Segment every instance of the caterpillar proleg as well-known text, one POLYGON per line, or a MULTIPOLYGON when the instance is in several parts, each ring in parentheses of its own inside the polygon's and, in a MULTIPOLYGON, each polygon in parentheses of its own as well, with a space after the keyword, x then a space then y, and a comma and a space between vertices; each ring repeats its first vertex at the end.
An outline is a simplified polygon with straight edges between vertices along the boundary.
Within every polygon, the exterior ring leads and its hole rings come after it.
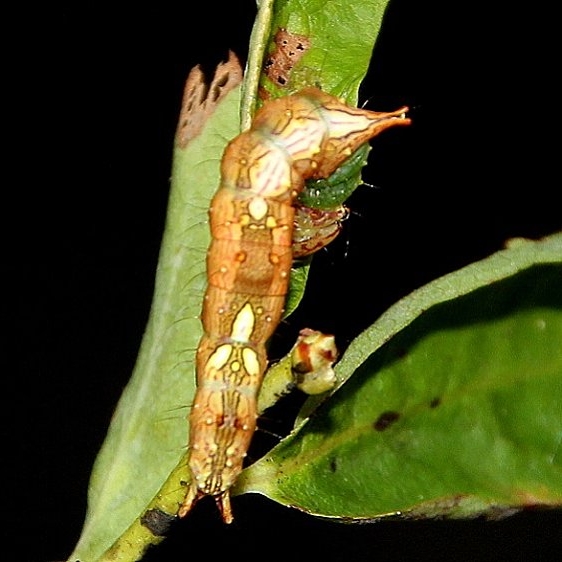
MULTIPOLYGON (((266 343, 281 320, 293 259, 294 202, 306 179, 327 178, 363 144, 390 127, 409 124, 406 106, 387 114, 350 107, 338 99, 315 88, 306 88, 295 94, 266 102, 256 114, 250 129, 235 137, 227 146, 222 158, 220 186, 211 203, 209 214, 212 239, 207 256, 207 287, 201 316, 204 332, 196 356, 197 390, 190 414, 189 467, 191 478, 186 497, 178 512, 179 517, 185 516, 197 500, 206 495, 214 497, 226 524, 233 521, 229 491, 239 474, 256 425, 256 401, 267 364, 266 343)), ((317 250, 305 244, 304 253, 317 250)))

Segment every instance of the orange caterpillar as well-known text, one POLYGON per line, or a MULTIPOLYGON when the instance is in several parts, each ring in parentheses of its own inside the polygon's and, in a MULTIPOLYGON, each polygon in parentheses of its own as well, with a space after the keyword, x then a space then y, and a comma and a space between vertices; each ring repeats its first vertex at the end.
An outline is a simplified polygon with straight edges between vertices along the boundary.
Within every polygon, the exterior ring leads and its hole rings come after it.
POLYGON ((202 318, 204 333, 198 348, 196 361, 197 389, 190 415, 189 464, 191 479, 186 497, 178 512, 179 517, 185 516, 197 500, 206 495, 214 496, 226 524, 233 521, 229 491, 239 474, 256 425, 256 408, 257 396, 267 364, 266 343, 281 320, 293 260, 294 200, 308 178, 327 178, 358 148, 380 132, 395 125, 409 125, 406 106, 386 114, 349 107, 339 100, 315 88, 306 88, 298 93, 267 102, 256 114, 251 127, 229 143, 222 158, 220 187, 212 201, 209 214, 212 240, 207 256, 208 287, 204 299, 202 318))

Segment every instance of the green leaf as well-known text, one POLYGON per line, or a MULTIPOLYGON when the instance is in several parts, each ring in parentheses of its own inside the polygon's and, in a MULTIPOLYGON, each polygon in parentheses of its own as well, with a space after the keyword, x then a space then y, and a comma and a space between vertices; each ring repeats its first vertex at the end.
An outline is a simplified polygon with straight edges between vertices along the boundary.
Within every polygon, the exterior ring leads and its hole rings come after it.
POLYGON ((354 342, 336 369, 344 385, 305 422, 261 460, 244 471, 234 493, 259 492, 276 501, 320 516, 350 519, 372 519, 398 514, 414 517, 469 517, 483 513, 504 514, 526 506, 562 506, 562 345, 562 233, 538 242, 525 241, 434 282, 398 303, 354 342))
POLYGON ((167 220, 158 267, 152 309, 135 369, 118 405, 108 434, 94 466, 89 491, 87 516, 80 540, 69 560, 98 561, 112 545, 145 510, 175 468, 185 451, 187 439, 187 407, 191 403, 195 386, 194 354, 202 333, 199 317, 206 282, 204 271, 205 256, 210 240, 207 218, 209 202, 219 183, 219 164, 226 142, 239 132, 238 112, 240 95, 238 87, 220 103, 200 134, 191 140, 186 148, 175 147, 173 176, 167 220))

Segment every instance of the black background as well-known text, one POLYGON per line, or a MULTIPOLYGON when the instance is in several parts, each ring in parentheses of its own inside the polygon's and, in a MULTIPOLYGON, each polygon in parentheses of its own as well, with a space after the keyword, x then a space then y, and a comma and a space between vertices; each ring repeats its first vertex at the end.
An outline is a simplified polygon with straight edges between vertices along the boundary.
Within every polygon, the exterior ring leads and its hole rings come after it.
MULTIPOLYGON (((29 7, 4 18, 12 37, 5 49, 6 122, 15 119, 17 127, 7 140, 6 169, 13 171, 5 186, 5 325, 9 333, 6 346, 4 447, 8 478, 4 484, 3 549, 9 559, 38 562, 66 559, 78 538, 83 521, 89 473, 114 408, 132 370, 151 303, 155 269, 166 211, 173 137, 184 81, 190 68, 200 62, 208 72, 233 49, 244 62, 256 6, 250 1, 178 7, 174 4, 138 5, 130 10, 97 4, 55 3, 43 8, 29 7)), ((562 228, 557 192, 560 188, 551 134, 556 134, 555 66, 548 22, 555 19, 539 2, 529 14, 491 1, 482 12, 471 12, 469 3, 393 1, 359 102, 374 110, 389 110, 406 103, 412 108, 412 127, 388 132, 374 141, 365 182, 349 201, 353 213, 338 241, 315 258, 309 292, 299 312, 280 328, 272 353, 285 348, 303 325, 335 333, 342 348, 391 304, 420 285, 498 250, 512 236, 540 237, 562 228)), ((212 502, 201 501, 192 516, 173 526, 168 539, 145 557, 150 562, 189 560, 201 553, 210 561, 239 556, 246 560, 548 560, 548 547, 560 546, 561 511, 524 513, 502 521, 387 523, 353 526, 321 521, 252 495, 234 499, 235 523, 227 528, 221 523, 212 502)), ((284 424, 281 413, 267 428, 281 432, 284 424)))

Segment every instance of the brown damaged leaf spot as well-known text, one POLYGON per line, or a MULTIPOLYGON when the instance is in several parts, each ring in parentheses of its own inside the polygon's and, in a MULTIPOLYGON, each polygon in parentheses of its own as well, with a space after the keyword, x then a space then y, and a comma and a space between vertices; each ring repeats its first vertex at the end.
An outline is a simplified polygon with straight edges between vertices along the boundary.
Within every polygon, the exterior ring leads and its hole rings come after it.
POLYGON ((374 422, 373 426, 376 431, 383 431, 389 428, 394 423, 399 420, 400 416, 399 412, 391 411, 386 411, 381 414, 378 419, 374 422))
POLYGON ((281 87, 285 87, 288 85, 291 71, 295 65, 310 48, 310 41, 306 36, 291 33, 284 28, 280 28, 275 35, 273 40, 275 45, 275 49, 267 58, 264 64, 264 73, 272 82, 281 87))
POLYGON ((242 82, 243 71, 239 61, 234 53, 230 51, 228 61, 220 63, 215 70, 214 76, 210 84, 206 82, 205 77, 199 66, 194 67, 189 74, 185 86, 176 135, 176 142, 179 147, 185 148, 189 142, 199 134, 205 122, 212 114, 222 99, 232 90, 242 82))

